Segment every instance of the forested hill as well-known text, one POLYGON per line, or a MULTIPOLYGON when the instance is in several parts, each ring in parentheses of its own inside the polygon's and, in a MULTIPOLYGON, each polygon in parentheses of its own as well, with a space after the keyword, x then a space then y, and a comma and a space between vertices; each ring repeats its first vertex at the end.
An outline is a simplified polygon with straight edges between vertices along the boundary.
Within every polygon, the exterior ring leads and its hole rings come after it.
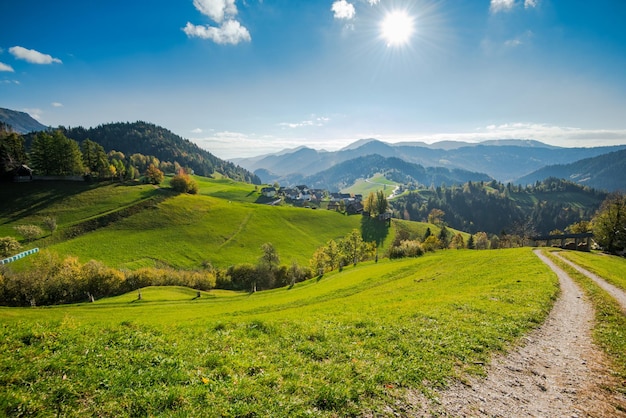
POLYGON ((517 182, 521 184, 532 184, 539 180, 549 177, 554 177, 567 179, 583 185, 610 191, 615 191, 617 190, 626 191, 626 178, 623 173, 626 173, 626 150, 622 150, 595 157, 585 159, 569 164, 547 166, 519 179, 517 182))
POLYGON ((136 153, 154 156, 163 161, 177 162, 182 166, 192 168, 197 175, 209 176, 217 172, 235 180, 258 184, 262 182, 256 175, 232 163, 223 160, 202 149, 190 141, 179 136, 164 128, 145 122, 139 121, 132 123, 113 123, 100 125, 94 128, 86 129, 82 127, 68 128, 60 127, 64 135, 79 142, 88 139, 98 143, 108 152, 114 150, 129 155, 136 153))
POLYGON ((443 221, 453 228, 473 233, 480 231, 498 235, 504 232, 521 236, 532 236, 536 234, 546 234, 555 229, 563 230, 568 226, 583 220, 590 220, 608 194, 562 179, 550 178, 525 187, 509 183, 505 185, 497 181, 485 182, 469 182, 462 186, 438 187, 409 193, 391 201, 394 216, 402 219, 418 221, 426 220, 433 209, 438 209, 444 212, 443 221))
POLYGON ((491 177, 483 173, 478 173, 460 169, 450 169, 442 167, 424 167, 418 164, 411 163, 395 157, 384 157, 377 154, 372 154, 345 161, 319 173, 305 177, 297 175, 273 178, 266 172, 264 180, 284 182, 288 184, 302 183, 315 188, 322 188, 332 191, 338 191, 352 185, 359 179, 367 179, 378 173, 384 173, 387 178, 393 181, 405 184, 414 183, 428 187, 433 184, 462 184, 469 181, 492 181, 491 177))

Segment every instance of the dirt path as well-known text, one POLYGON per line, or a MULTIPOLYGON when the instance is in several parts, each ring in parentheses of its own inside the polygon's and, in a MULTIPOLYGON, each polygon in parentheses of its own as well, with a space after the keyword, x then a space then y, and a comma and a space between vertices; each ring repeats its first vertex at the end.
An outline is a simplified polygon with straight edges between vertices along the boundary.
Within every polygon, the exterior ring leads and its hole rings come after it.
POLYGON ((569 260, 563 257, 559 253, 552 253, 561 260, 589 278, 610 294, 613 298, 617 300, 621 307, 622 311, 626 314, 626 292, 623 290, 607 282, 602 278, 591 272, 583 268, 569 260))
POLYGON ((594 317, 593 308, 581 291, 566 273, 540 252, 534 253, 557 274, 561 288, 561 294, 544 324, 525 338, 525 345, 505 356, 495 358, 487 371, 487 377, 483 379, 473 379, 467 384, 457 383, 437 395, 436 402, 427 400, 422 395, 412 394, 411 405, 423 405, 412 412, 415 416, 474 417, 626 417, 626 413, 621 412, 614 407, 621 400, 610 398, 601 387, 606 384, 609 375, 600 350, 592 343, 591 334, 594 317))

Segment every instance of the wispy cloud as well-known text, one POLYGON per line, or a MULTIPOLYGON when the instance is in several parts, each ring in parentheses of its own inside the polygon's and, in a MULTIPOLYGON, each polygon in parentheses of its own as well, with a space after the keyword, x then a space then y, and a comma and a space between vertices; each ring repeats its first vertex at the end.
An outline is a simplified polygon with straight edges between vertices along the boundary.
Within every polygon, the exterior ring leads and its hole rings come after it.
POLYGON ((53 107, 58 108, 63 107, 63 104, 59 102, 52 102, 51 104, 53 107))
POLYGON ((368 3, 372 6, 376 5, 381 1, 379 0, 368 0, 368 3))
POLYGON ((190 131, 190 132, 194 134, 199 134, 203 132, 203 130, 199 128, 196 128, 190 131))
MULTIPOLYGON (((355 18, 356 12, 354 5, 345 0, 337 0, 332 4, 331 9, 333 12, 335 19, 342 19, 349 20, 355 18)), ((372 4, 371 0, 369 4, 372 4)))
POLYGON ((187 23, 183 30, 190 38, 194 37, 211 40, 218 44, 225 44, 236 45, 242 42, 251 42, 251 36, 247 28, 242 25, 235 17, 238 11, 234 0, 194 0, 193 4, 199 12, 215 21, 220 26, 202 25, 195 25, 190 22, 187 23))
POLYGON ((16 46, 9 48, 9 51, 15 58, 23 60, 33 64, 42 64, 63 63, 59 58, 54 58, 50 55, 42 53, 33 49, 27 49, 23 47, 19 46, 16 46))
POLYGON ((525 0, 524 2, 524 6, 526 9, 533 8, 537 7, 539 0, 525 0))
POLYGON ((293 123, 287 122, 279 123, 278 126, 285 128, 289 128, 293 129, 298 128, 314 126, 323 126, 331 120, 327 117, 318 117, 314 116, 310 119, 293 123))
POLYGON ((9 65, 5 64, 1 62, 0 63, 0 72, 14 72, 14 69, 9 65))
POLYGON ((490 11, 493 13, 503 12, 510 11, 515 5, 515 0, 491 0, 490 7, 490 11))
POLYGON ((527 30, 527 31, 520 35, 512 39, 510 39, 504 42, 504 46, 509 48, 513 48, 521 46, 525 44, 529 44, 531 41, 534 35, 532 31, 531 30, 527 30))

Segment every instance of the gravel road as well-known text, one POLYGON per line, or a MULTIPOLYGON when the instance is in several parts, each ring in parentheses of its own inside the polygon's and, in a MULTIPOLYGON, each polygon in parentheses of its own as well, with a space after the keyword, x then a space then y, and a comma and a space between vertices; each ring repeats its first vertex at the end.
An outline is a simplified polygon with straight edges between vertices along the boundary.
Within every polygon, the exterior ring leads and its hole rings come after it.
POLYGON ((602 389, 611 379, 603 353, 594 345, 591 336, 594 320, 593 307, 570 277, 537 249, 534 253, 558 275, 561 293, 547 319, 543 325, 525 337, 522 346, 506 355, 496 357, 488 367, 486 378, 475 378, 464 384, 456 383, 436 395, 436 400, 432 401, 417 393, 409 394, 410 415, 430 417, 626 417, 626 413, 616 409, 616 405, 626 406, 626 400, 602 389))

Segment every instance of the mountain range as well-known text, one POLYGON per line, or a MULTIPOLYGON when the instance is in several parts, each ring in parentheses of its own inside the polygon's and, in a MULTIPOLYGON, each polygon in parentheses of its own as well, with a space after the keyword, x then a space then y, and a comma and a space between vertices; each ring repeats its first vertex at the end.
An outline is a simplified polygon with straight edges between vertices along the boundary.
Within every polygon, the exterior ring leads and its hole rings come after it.
MULTIPOLYGON (((541 174, 533 175, 537 171, 549 166, 569 164, 626 149, 626 145, 585 148, 565 148, 552 146, 533 140, 499 140, 473 144, 451 141, 436 144, 412 143, 404 143, 392 144, 374 139, 358 141, 338 151, 320 151, 305 147, 252 158, 233 159, 232 161, 258 175, 263 182, 276 182, 288 184, 313 176, 339 164, 370 155, 378 155, 385 158, 395 158, 425 167, 441 167, 451 170, 460 170, 466 173, 483 173, 499 182, 524 184, 537 176, 541 179, 548 177, 541 174)), ((596 176, 603 177, 602 172, 590 170, 585 177, 587 185, 602 184, 610 190, 626 189, 626 180, 617 177, 613 183, 592 180, 596 176)), ((566 170, 562 172, 565 178, 578 182, 584 178, 566 170)), ((619 164, 619 159, 611 159, 611 164, 619 164)))
MULTIPOLYGON (((472 143, 457 141, 443 141, 432 144, 417 142, 388 143, 372 138, 358 140, 338 151, 316 150, 305 146, 256 157, 221 160, 209 152, 161 127, 143 122, 131 124, 115 123, 88 129, 81 128, 63 129, 68 137, 81 141, 88 138, 102 144, 108 151, 113 149, 127 153, 138 152, 147 153, 165 160, 176 160, 193 168, 197 173, 206 175, 214 170, 235 178, 256 183, 279 183, 286 186, 301 184, 332 190, 338 190, 361 178, 383 171, 399 182, 415 182, 425 185, 445 183, 451 184, 494 179, 503 183, 528 184, 550 177, 562 178, 595 188, 611 191, 619 190, 626 191, 626 145, 583 148, 567 148, 551 146, 532 139, 503 139, 472 143)), ((17 133, 26 133, 50 129, 24 112, 0 108, 0 121, 9 126, 17 133)))

